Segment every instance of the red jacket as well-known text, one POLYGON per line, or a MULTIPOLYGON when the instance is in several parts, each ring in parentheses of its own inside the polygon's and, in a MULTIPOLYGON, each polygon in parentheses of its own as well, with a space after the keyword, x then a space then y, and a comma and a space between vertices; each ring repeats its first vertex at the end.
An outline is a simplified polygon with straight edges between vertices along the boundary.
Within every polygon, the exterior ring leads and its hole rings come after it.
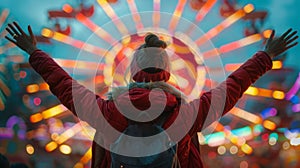
MULTIPOLYGON (((182 168, 189 168, 202 167, 202 165, 199 151, 191 141, 191 137, 201 130, 204 124, 206 126, 228 112, 236 103, 250 85, 272 67, 272 62, 269 56, 264 52, 258 52, 238 69, 234 72, 223 82, 215 88, 202 94, 200 98, 187 103, 181 102, 175 94, 166 90, 163 92, 156 90, 152 91, 150 96, 156 97, 151 102, 154 106, 150 106, 149 94, 152 89, 136 87, 127 92, 123 92, 118 95, 112 100, 105 100, 94 94, 94 93, 78 83, 67 74, 54 60, 41 50, 37 50, 30 56, 29 61, 31 65, 43 78, 49 85, 52 93, 71 111, 82 120, 86 121, 97 130, 97 135, 94 140, 105 147, 108 147, 110 143, 114 141, 127 126, 127 119, 119 112, 125 109, 134 107, 140 110, 145 110, 150 107, 154 110, 161 110, 160 104, 165 103, 164 111, 174 110, 163 126, 165 129, 172 128, 169 132, 171 138, 178 139, 178 157, 182 168), (104 140, 96 137, 105 137, 104 140)), ((101 162, 101 167, 105 168, 110 168, 110 156, 108 151, 106 150, 101 162)), ((134 110, 133 115, 138 115, 136 111, 134 110)), ((98 159, 93 156, 94 161, 98 159)))

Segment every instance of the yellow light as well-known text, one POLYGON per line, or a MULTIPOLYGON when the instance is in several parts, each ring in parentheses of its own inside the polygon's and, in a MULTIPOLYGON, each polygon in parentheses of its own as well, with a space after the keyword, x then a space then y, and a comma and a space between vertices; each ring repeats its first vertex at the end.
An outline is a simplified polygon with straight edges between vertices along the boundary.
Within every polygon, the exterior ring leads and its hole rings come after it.
POLYGON ((285 93, 281 91, 274 91, 273 94, 273 98, 282 100, 283 99, 285 98, 285 93))
POLYGON ((276 126, 277 125, 273 122, 268 120, 266 120, 263 122, 263 126, 267 129, 271 130, 275 130, 276 126))
POLYGON ((84 168, 84 164, 80 162, 79 162, 75 164, 73 168, 84 168))
POLYGON ((218 154, 222 155, 226 153, 226 148, 223 146, 219 146, 217 150, 218 154))
POLYGON ((238 147, 233 145, 233 146, 230 147, 230 153, 232 154, 236 154, 238 151, 238 147))
POLYGON ((284 150, 286 150, 290 148, 290 146, 289 141, 288 143, 287 141, 283 143, 282 146, 284 150))
POLYGON ((253 4, 246 4, 248 5, 244 6, 243 10, 247 13, 249 13, 253 11, 254 9, 254 8, 253 4))
POLYGON ((59 150, 62 152, 60 153, 66 154, 70 154, 72 151, 71 147, 67 145, 63 144, 65 145, 61 145, 59 148, 59 150))
POLYGON ((269 38, 271 36, 272 30, 268 30, 270 29, 263 31, 263 34, 264 38, 269 38))
POLYGON ((27 144, 26 147, 26 152, 30 155, 32 155, 34 152, 35 151, 33 146, 31 144, 27 144))
POLYGON ((273 146, 275 145, 277 141, 276 138, 272 137, 269 139, 269 143, 272 147, 273 146))
POLYGON ((46 37, 51 38, 53 37, 54 33, 52 30, 45 28, 43 28, 41 34, 41 35, 46 37))
POLYGON ((258 89, 254 87, 251 87, 251 86, 243 93, 254 96, 258 95, 258 89))
POLYGON ((282 67, 282 62, 280 61, 273 61, 272 69, 281 69, 282 67))
POLYGON ((44 119, 48 119, 49 118, 57 115, 62 113, 63 112, 67 110, 67 108, 61 104, 56 106, 55 106, 49 109, 42 112, 43 117, 44 119))
POLYGON ((40 113, 37 113, 30 116, 30 120, 33 124, 34 123, 41 121, 43 118, 43 117, 40 113))
POLYGON ((241 150, 245 153, 247 154, 251 154, 253 151, 252 147, 247 144, 245 144, 241 146, 241 150))
POLYGON ((32 85, 28 85, 26 88, 27 92, 30 93, 34 93, 39 91, 39 85, 35 84, 30 84, 32 85))
POLYGON ((85 154, 84 154, 80 160, 80 162, 84 164, 88 163, 89 159, 90 160, 92 156, 92 150, 90 147, 85 154))
POLYGON ((53 141, 57 141, 59 137, 59 134, 57 133, 53 133, 51 134, 51 138, 53 141))
POLYGON ((55 142, 52 141, 50 142, 45 146, 45 150, 48 152, 52 152, 54 150, 58 147, 58 144, 55 142))

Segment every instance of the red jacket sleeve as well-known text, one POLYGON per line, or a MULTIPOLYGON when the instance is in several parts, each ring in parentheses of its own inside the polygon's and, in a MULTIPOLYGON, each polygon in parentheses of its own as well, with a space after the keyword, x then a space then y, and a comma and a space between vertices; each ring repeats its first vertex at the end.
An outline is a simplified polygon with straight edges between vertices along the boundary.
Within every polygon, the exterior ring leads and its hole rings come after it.
POLYGON ((199 99, 194 100, 188 104, 182 105, 181 109, 187 116, 184 121, 186 126, 191 125, 192 126, 188 134, 193 135, 197 132, 201 131, 201 129, 206 127, 227 113, 231 109, 232 109, 239 99, 252 83, 253 83, 261 76, 265 73, 272 68, 272 62, 269 56, 264 52, 260 51, 255 54, 252 58, 247 61, 238 69, 228 76, 226 80, 220 84, 215 88, 209 91, 204 93, 199 99))
MULTIPOLYGON (((112 118, 120 118, 122 121, 122 115, 118 113, 111 113, 111 111, 115 111, 115 107, 113 101, 104 100, 82 85, 77 82, 76 80, 72 79, 70 75, 61 68, 50 56, 41 50, 37 50, 32 53, 29 59, 29 62, 35 71, 40 74, 45 81, 49 86, 52 93, 59 99, 61 103, 69 109, 73 114, 77 116, 82 120, 88 122, 91 126, 95 128, 100 129, 105 127, 105 119, 109 120, 112 118)), ((115 127, 120 127, 119 125, 115 125, 115 127)), ((113 125, 117 123, 112 123, 113 125)))

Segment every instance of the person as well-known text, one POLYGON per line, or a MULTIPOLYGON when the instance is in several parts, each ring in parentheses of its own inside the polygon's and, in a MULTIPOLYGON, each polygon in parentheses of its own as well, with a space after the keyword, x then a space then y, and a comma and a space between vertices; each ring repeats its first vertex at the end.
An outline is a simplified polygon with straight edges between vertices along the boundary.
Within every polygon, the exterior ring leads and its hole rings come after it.
MULTIPOLYGON (((97 130, 94 139, 101 147, 101 155, 92 155, 93 166, 107 168, 111 166, 111 156, 107 144, 113 143, 120 134, 113 134, 114 129, 122 133, 128 126, 128 118, 131 119, 146 122, 158 116, 157 112, 164 113, 170 113, 162 126, 166 130, 172 128, 168 133, 171 139, 177 143, 177 155, 180 167, 187 168, 203 167, 199 151, 194 143, 192 143, 192 137, 202 129, 204 123, 208 118, 212 122, 218 119, 217 113, 220 112, 224 115, 233 107, 249 86, 265 73, 272 68, 272 59, 289 49, 297 45, 297 31, 288 30, 278 38, 274 38, 275 30, 267 41, 264 51, 259 51, 239 68, 227 77, 227 79, 216 87, 204 93, 198 98, 189 102, 184 101, 184 96, 179 90, 167 83, 170 77, 170 63, 165 48, 168 46, 154 34, 150 34, 145 37, 145 43, 140 46, 135 52, 130 65, 131 75, 131 83, 125 87, 118 87, 109 94, 108 99, 104 99, 94 93, 80 84, 69 76, 49 55, 37 48, 36 41, 30 26, 28 26, 28 36, 17 23, 15 22, 8 24, 6 29, 11 37, 6 36, 5 38, 29 54, 29 62, 35 71, 40 74, 49 85, 51 92, 75 115, 82 120, 87 122, 97 130)), ((97 150, 94 146, 92 150, 97 150)))

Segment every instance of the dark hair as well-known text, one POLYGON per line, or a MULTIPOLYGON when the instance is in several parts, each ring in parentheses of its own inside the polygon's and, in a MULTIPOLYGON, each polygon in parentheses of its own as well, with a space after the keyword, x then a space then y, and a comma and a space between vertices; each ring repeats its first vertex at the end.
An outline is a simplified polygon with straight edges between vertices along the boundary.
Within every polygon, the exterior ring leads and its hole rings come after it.
POLYGON ((143 48, 152 47, 156 47, 165 49, 167 46, 166 42, 163 42, 165 41, 159 39, 159 37, 154 34, 150 33, 145 37, 145 47, 143 48))

